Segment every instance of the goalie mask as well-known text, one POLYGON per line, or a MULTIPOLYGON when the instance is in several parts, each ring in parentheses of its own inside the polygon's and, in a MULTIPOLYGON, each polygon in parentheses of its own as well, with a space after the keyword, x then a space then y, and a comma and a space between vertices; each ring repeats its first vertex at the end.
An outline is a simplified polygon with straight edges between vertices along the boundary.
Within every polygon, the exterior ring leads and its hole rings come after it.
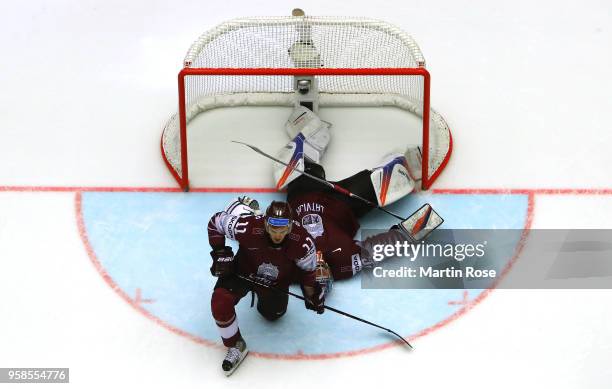
POLYGON ((280 201, 273 201, 266 210, 265 217, 265 228, 273 244, 278 245, 282 243, 287 235, 291 232, 292 222, 292 211, 288 203, 280 201))

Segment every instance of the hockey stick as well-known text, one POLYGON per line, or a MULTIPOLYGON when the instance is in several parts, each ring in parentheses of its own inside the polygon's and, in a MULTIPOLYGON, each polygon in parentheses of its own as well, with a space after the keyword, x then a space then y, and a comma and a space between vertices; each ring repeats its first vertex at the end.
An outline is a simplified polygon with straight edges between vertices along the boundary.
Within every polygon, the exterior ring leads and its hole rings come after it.
MULTIPOLYGON (((353 319, 361 322, 378 328, 386 331, 394 335, 402 341, 412 349, 414 349, 412 345, 405 339, 394 331, 358 317, 337 309, 326 305, 323 305, 325 309, 353 319)), ((301 300, 306 302, 305 298, 297 294, 287 291, 278 288, 273 286, 264 284, 252 279, 248 277, 243 276, 239 274, 236 274, 237 277, 243 280, 262 287, 275 291, 279 293, 283 293, 301 300)))
MULTIPOLYGON (((292 169, 316 181, 329 187, 334 190, 346 195, 349 197, 357 199, 367 204, 367 205, 380 210, 398 219, 403 221, 404 218, 360 196, 355 194, 340 186, 331 182, 315 176, 295 167, 292 168, 292 169)), ((264 152, 260 149, 252 145, 243 142, 237 141, 231 141, 231 142, 244 145, 250 148, 257 153, 285 166, 289 167, 288 164, 264 152)))

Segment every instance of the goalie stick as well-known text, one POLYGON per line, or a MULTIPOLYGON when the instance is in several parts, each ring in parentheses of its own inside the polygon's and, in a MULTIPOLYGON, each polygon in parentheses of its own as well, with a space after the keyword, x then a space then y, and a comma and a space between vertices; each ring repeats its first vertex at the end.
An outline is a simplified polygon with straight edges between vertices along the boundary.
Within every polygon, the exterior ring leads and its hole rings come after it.
MULTIPOLYGON (((339 314, 361 322, 378 328, 386 331, 392 334, 398 338, 412 349, 414 348, 407 340, 394 331, 353 315, 332 307, 325 305, 322 306, 326 309, 339 314)), ((279 293, 283 293, 301 300, 306 302, 305 298, 297 294, 277 288, 273 286, 264 284, 252 279, 253 278, 246 277, 239 274, 235 274, 238 278, 256 285, 262 287, 275 291, 279 293)))
MULTIPOLYGON (((349 197, 357 199, 372 207, 380 210, 400 220, 404 221, 404 218, 382 207, 377 204, 351 192, 341 186, 315 176, 295 167, 292 167, 293 170, 298 172, 345 195, 349 197)), ((259 154, 285 166, 289 167, 289 165, 256 147, 245 142, 235 141, 232 140, 231 142, 244 145, 248 147, 259 154)))

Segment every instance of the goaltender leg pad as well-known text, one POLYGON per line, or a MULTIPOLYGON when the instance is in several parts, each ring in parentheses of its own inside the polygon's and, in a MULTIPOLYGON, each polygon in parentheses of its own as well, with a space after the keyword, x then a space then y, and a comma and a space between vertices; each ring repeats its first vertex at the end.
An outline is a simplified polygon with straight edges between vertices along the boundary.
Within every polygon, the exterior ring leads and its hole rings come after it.
POLYGON ((415 181, 420 181, 422 178, 422 153, 421 148, 417 146, 414 146, 407 149, 405 156, 407 161, 408 171, 411 177, 415 181))
POLYGON ((331 139, 330 124, 322 121, 319 117, 306 107, 300 106, 294 109, 287 122, 285 127, 290 139, 294 139, 299 134, 303 134, 307 147, 304 148, 305 156, 315 163, 319 163, 331 139))
POLYGON ((278 159, 286 163, 286 166, 276 162, 273 165, 273 171, 276 188, 280 190, 286 186, 289 183, 301 175, 301 173, 293 169, 296 168, 303 172, 305 166, 304 155, 304 146, 305 140, 303 134, 298 134, 295 138, 284 147, 278 154, 278 159))
POLYGON ((402 242, 407 242, 411 244, 415 244, 424 240, 430 233, 441 225, 444 221, 433 209, 429 204, 425 204, 411 215, 400 223, 392 226, 388 231, 369 236, 359 243, 361 253, 360 257, 362 266, 367 268, 372 267, 377 262, 383 260, 385 256, 377 259, 375 255, 376 247, 379 246, 402 244, 402 242))
POLYGON ((319 163, 331 139, 330 124, 322 121, 309 109, 300 106, 295 108, 286 125, 287 132, 292 139, 278 154, 278 159, 288 164, 288 167, 278 163, 274 163, 274 178, 277 189, 282 189, 290 182, 297 178, 301 174, 293 169, 297 168, 303 171, 305 168, 305 159, 315 163, 319 163))
POLYGON ((424 240, 430 233, 441 225, 444 221, 436 211, 432 208, 430 204, 425 204, 402 222, 397 225, 400 231, 402 231, 407 238, 413 242, 418 242, 424 240))
POLYGON ((415 187, 415 181, 410 175, 407 161, 405 156, 399 153, 394 153, 386 156, 383 160, 383 165, 379 167, 374 168, 370 176, 376 195, 379 206, 383 206, 388 205, 411 193, 415 187))

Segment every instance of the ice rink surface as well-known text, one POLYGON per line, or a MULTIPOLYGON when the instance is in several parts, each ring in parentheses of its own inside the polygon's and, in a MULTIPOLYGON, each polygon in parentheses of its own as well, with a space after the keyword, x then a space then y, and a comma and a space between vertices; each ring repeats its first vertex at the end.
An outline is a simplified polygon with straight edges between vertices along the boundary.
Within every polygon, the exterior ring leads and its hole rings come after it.
MULTIPOLYGON (((176 76, 188 46, 204 31, 232 17, 287 15, 293 6, 301 6, 311 15, 369 16, 396 24, 417 39, 432 75, 432 106, 444 115, 453 131, 454 154, 429 195, 471 198, 490 195, 524 198, 526 206, 517 211, 528 228, 610 228, 612 212, 611 138, 609 120, 612 98, 612 7, 605 1, 567 2, 401 1, 288 4, 282 1, 221 3, 141 1, 4 2, 0 6, 2 59, 0 63, 0 130, 4 144, 0 164, 0 367, 69 367, 71 387, 299 387, 450 386, 475 388, 539 386, 561 388, 608 388, 612 378, 609 366, 612 355, 612 293, 608 290, 494 290, 475 304, 470 299, 454 302, 471 307, 464 314, 415 338, 413 353, 398 346, 331 358, 272 358, 264 353, 250 355, 232 377, 226 380, 219 367, 225 351, 204 341, 207 329, 180 332, 156 311, 155 304, 165 301, 145 287, 117 277, 107 258, 133 258, 135 268, 153 248, 151 242, 114 230, 104 232, 101 216, 126 215, 135 208, 116 208, 111 196, 143 195, 138 222, 131 231, 145 230, 160 217, 172 218, 177 202, 211 203, 208 192, 179 193, 159 153, 160 128, 177 107, 176 76), (164 197, 164 208, 144 212, 148 195, 164 197)), ((259 172, 241 176, 232 162, 245 152, 215 148, 202 158, 227 158, 232 173, 203 170, 200 187, 270 187, 270 177, 259 172)), ((365 160, 358 155, 344 156, 352 139, 335 140, 333 174, 342 175, 365 160)), ((178 315, 207 318, 209 295, 203 286, 200 305, 172 306, 178 315)), ((184 261, 185 247, 160 247, 177 254, 175 269, 198 264, 184 261)), ((198 228, 198 211, 203 230, 209 212, 197 208, 187 227, 198 228)), ((159 231, 169 240, 187 235, 184 230, 159 231)), ((271 147, 284 140, 264 137, 259 143, 271 147)), ((500 212, 493 221, 502 226, 511 219, 500 212)), ((379 303, 395 318, 394 307, 385 300, 379 303)), ((165 281, 182 293, 169 272, 165 281)), ((383 153, 388 145, 382 141, 372 145, 383 153)), ((209 260, 204 255, 200 270, 207 270, 209 260)), ((336 292, 351 290, 338 282, 336 292)), ((205 234, 198 250, 205 252, 205 234)), ((140 274, 143 282, 155 278, 140 274)))

